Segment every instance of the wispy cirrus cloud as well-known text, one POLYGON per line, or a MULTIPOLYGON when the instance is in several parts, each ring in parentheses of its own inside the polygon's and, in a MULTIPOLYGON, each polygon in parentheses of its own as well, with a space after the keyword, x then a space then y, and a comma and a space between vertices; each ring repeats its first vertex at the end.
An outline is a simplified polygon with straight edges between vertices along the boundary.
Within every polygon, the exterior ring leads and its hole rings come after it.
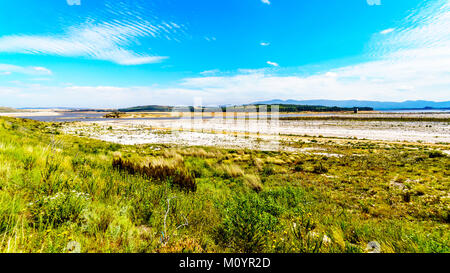
POLYGON ((269 65, 276 67, 279 67, 279 64, 275 62, 269 61, 265 62, 269 65))
POLYGON ((262 3, 269 5, 271 4, 270 0, 261 0, 262 3))
POLYGON ((396 30, 394 29, 396 28, 391 28, 383 30, 379 33, 382 34, 388 34, 396 30))
POLYGON ((206 76, 210 75, 214 75, 220 73, 220 70, 218 69, 211 69, 213 70, 208 70, 200 72, 200 74, 206 76))
POLYGON ((216 37, 211 37, 205 36, 204 39, 209 42, 212 42, 217 40, 216 37))
POLYGON ((9 75, 15 73, 38 76, 41 75, 51 75, 52 71, 44 67, 40 67, 34 66, 26 67, 8 64, 0 64, 0 74, 7 75, 9 75))
POLYGON ((0 53, 17 53, 37 55, 39 54, 72 57, 83 57, 98 60, 108 61, 122 65, 136 65, 160 62, 168 57, 162 56, 155 56, 144 53, 139 53, 135 52, 130 48, 137 39, 149 37, 170 39, 171 35, 177 33, 181 27, 175 23, 165 22, 155 25, 145 21, 116 21, 106 22, 99 24, 85 24, 71 27, 65 30, 63 34, 57 35, 12 35, 0 37, 0 53))

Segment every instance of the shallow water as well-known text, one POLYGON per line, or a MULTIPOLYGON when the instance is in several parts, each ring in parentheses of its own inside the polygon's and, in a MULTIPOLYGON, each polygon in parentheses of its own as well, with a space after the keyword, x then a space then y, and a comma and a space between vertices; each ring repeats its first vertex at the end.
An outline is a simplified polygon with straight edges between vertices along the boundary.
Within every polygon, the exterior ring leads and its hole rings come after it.
MULTIPOLYGON (((31 115, 18 116, 16 117, 29 119, 46 122, 62 122, 85 121, 102 121, 117 120, 128 121, 151 120, 168 120, 187 119, 191 119, 191 117, 159 117, 137 118, 122 118, 118 119, 112 118, 102 118, 106 113, 103 112, 99 113, 92 113, 70 112, 59 112, 59 115, 49 115, 29 116, 31 115)), ((318 113, 316 114, 306 113, 304 114, 280 114, 279 117, 294 117, 311 116, 315 116, 334 115, 330 113, 318 113)), ((251 114, 247 116, 239 116, 235 117, 233 116, 225 117, 223 118, 231 119, 258 118, 258 116, 251 114)), ((203 117, 203 119, 212 119, 218 117, 203 117)))
POLYGON ((51 116, 47 115, 37 116, 17 116, 20 118, 30 119, 39 121, 50 122, 60 122, 81 121, 95 121, 108 120, 104 118, 101 118, 106 114, 104 113, 88 113, 66 112, 60 112, 59 115, 55 115, 51 116))

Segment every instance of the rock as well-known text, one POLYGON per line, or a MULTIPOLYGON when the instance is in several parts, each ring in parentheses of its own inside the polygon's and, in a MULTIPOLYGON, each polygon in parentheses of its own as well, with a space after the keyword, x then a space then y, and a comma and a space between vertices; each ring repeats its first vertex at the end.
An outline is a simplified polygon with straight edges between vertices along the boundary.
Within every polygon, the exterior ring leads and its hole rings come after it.
POLYGON ((67 251, 65 252, 72 253, 80 253, 81 251, 81 247, 80 243, 79 243, 75 241, 70 241, 67 245, 65 249, 67 251))
POLYGON ((364 250, 368 253, 381 253, 381 248, 380 244, 376 241, 372 241, 368 243, 366 249, 364 250))

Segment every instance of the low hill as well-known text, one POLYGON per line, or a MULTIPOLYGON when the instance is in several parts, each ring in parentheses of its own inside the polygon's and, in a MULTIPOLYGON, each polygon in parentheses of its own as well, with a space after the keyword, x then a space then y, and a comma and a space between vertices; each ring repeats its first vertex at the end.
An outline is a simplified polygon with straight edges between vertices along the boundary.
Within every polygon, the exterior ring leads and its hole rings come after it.
POLYGON ((18 110, 13 108, 5 107, 0 107, 0 113, 5 113, 14 112, 18 112, 18 110))
POLYGON ((171 112, 174 107, 172 106, 168 106, 152 105, 149 105, 145 106, 139 106, 126 108, 118 109, 121 112, 171 112))

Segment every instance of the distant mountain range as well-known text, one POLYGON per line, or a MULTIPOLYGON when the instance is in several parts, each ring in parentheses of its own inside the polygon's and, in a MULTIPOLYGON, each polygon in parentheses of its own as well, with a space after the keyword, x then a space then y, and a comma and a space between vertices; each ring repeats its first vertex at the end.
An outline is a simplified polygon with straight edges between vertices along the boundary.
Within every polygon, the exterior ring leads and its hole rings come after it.
MULTIPOLYGON (((286 104, 279 104, 278 111, 283 112, 302 112, 306 111, 317 112, 325 112, 348 111, 352 111, 356 110, 352 107, 351 108, 341 107, 333 107, 314 105, 308 105, 286 104)), ((175 110, 179 111, 188 112, 192 112, 196 111, 193 106, 185 107, 177 109, 176 107, 172 106, 150 105, 146 106, 141 106, 126 108, 118 109, 119 112, 170 112, 175 110)), ((247 105, 239 105, 228 108, 225 106, 221 106, 221 111, 240 112, 245 112, 250 110, 244 106, 249 106, 247 105)), ((218 109, 215 107, 202 107, 202 111, 215 111, 218 109)), ((370 107, 357 107, 362 111, 371 111, 374 109, 370 107)), ((269 105, 264 109, 267 111, 271 111, 272 107, 273 106, 269 105)), ((263 109, 255 107, 255 109, 261 110, 263 109)), ((197 111, 199 110, 197 107, 197 111)))
POLYGON ((376 110, 383 110, 406 109, 450 109, 450 101, 440 102, 429 101, 419 100, 415 101, 393 102, 372 101, 350 100, 284 100, 274 99, 274 100, 255 102, 250 104, 276 104, 311 105, 318 105, 332 107, 370 107, 376 110))

